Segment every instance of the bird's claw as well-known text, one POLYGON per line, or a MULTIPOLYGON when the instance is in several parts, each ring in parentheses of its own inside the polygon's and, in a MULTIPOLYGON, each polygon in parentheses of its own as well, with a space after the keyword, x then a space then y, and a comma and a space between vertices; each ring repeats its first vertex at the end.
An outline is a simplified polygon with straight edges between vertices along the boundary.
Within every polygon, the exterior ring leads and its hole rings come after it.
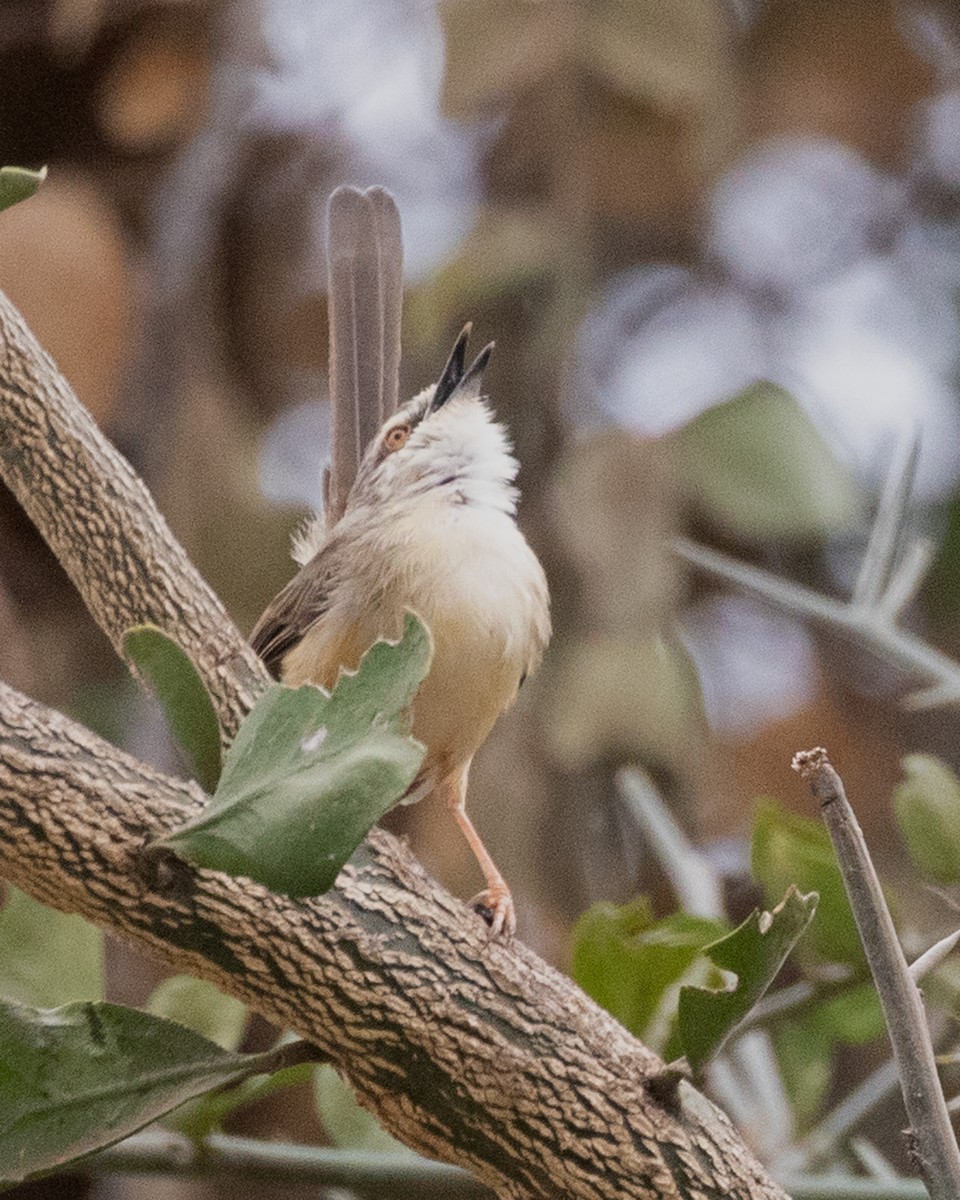
POLYGON ((489 925, 491 939, 502 937, 506 940, 512 938, 516 928, 516 916, 513 900, 509 891, 504 887, 489 887, 472 899, 468 905, 489 925))

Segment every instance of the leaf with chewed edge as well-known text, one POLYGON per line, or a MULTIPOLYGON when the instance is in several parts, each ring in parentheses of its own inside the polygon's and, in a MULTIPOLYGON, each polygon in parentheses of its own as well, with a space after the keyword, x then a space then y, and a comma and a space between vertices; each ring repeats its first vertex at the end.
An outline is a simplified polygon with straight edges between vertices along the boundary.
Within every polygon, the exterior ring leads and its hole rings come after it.
POLYGON ((864 953, 830 837, 822 822, 787 811, 771 800, 763 799, 758 806, 754 824, 751 852, 752 874, 762 887, 765 905, 772 907, 791 885, 804 892, 816 892, 819 897, 816 919, 798 952, 805 964, 816 967, 825 962, 848 965, 855 971, 865 970, 864 953))
POLYGON ((816 910, 818 899, 817 893, 802 895, 792 885, 779 905, 769 912, 756 911, 733 932, 704 948, 703 952, 717 967, 737 974, 737 983, 727 990, 709 990, 686 986, 681 989, 679 1001, 679 1028, 681 1041, 690 1067, 696 1074, 720 1050, 727 1039, 769 988, 790 951, 809 924, 816 910))
POLYGON ((295 897, 320 895, 332 886, 340 870, 375 822, 401 799, 416 775, 426 751, 411 736, 411 703, 431 663, 432 641, 426 626, 408 612, 400 641, 377 641, 363 657, 355 673, 343 673, 330 693, 311 684, 292 688, 277 684, 265 691, 246 718, 226 756, 222 775, 212 801, 195 821, 155 844, 197 866, 249 877, 274 890, 295 897))
POLYGON ((681 983, 721 981, 722 977, 702 959, 703 946, 714 943, 729 929, 724 922, 679 912, 657 921, 647 898, 641 896, 623 907, 606 902, 596 903, 582 915, 574 929, 571 972, 577 983, 628 1029, 661 1053, 672 1029, 678 989, 681 983), (669 1022, 662 1020, 664 1005, 669 1004, 669 1022))

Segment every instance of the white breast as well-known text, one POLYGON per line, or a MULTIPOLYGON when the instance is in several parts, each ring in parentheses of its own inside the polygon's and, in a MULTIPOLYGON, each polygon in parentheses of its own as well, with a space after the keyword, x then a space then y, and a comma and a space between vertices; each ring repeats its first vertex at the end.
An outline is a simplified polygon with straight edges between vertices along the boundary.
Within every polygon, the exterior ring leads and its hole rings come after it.
POLYGON ((536 668, 549 635, 547 586, 541 566, 512 519, 503 512, 464 503, 437 504, 425 527, 418 513, 416 535, 409 538, 404 570, 393 581, 387 606, 411 608, 426 621, 434 637, 434 660, 414 706, 415 735, 425 743, 441 774, 467 763, 487 736, 499 715, 512 703, 522 678, 536 668))
POLYGON ((339 588, 330 609, 284 659, 283 677, 291 685, 309 681, 331 687, 341 667, 355 669, 363 652, 379 637, 399 637, 405 612, 410 609, 423 619, 433 635, 435 656, 414 703, 414 735, 427 746, 426 772, 437 782, 465 767, 487 736, 498 717, 514 700, 521 680, 536 668, 550 634, 547 585, 541 566, 512 519, 504 511, 461 502, 437 495, 380 522, 365 545, 356 547, 356 562, 363 565, 346 586, 339 588))

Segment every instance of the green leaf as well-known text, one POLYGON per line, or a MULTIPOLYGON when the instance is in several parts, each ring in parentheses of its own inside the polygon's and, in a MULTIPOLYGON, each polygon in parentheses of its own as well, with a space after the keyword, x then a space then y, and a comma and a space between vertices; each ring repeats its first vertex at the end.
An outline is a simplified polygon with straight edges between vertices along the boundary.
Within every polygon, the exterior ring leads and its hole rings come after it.
POLYGON ((894 791, 893 807, 911 858, 925 877, 939 884, 952 885, 960 882, 960 782, 948 765, 932 755, 913 754, 905 756, 902 763, 905 779, 894 791))
POLYGON ((821 1110, 832 1080, 834 1059, 832 1043, 827 1035, 804 1020, 784 1024, 773 1031, 775 1050, 782 1080, 787 1092, 798 1128, 803 1131, 811 1125, 821 1110))
POLYGON ((247 1019, 247 1008, 241 1001, 225 994, 209 982, 185 975, 176 975, 163 980, 151 994, 143 1008, 153 1015, 174 1021, 200 1034, 225 1049, 234 1050, 240 1045, 247 1019))
POLYGON ((775 1047, 783 1078, 799 1125, 806 1127, 816 1118, 828 1093, 838 1059, 836 1047, 862 1044, 881 1036, 885 1030, 884 1018, 875 987, 868 981, 854 984, 839 993, 819 1002, 814 1008, 784 1020, 774 1030, 775 1047))
POLYGON ((708 409, 673 436, 680 485, 696 505, 715 521, 742 536, 757 539, 809 538, 854 529, 862 513, 862 498, 849 472, 844 469, 798 404, 785 391, 766 381, 752 386, 728 402, 708 409))
POLYGON ((295 689, 276 684, 262 695, 242 725, 226 757, 223 772, 213 800, 194 822, 157 843, 197 866, 249 877, 274 890, 295 897, 319 895, 332 885, 342 867, 374 823, 402 798, 422 763, 424 748, 410 737, 410 704, 431 663, 432 647, 429 631, 409 613, 400 642, 379 641, 365 654, 356 673, 343 673, 331 693, 309 684, 295 689))
POLYGON ((104 991, 103 935, 100 930, 76 915, 62 913, 44 905, 12 886, 7 885, 5 902, 0 912, 0 995, 22 1003, 52 1007, 72 1001, 101 999, 104 991))
POLYGON ((322 1065, 314 1070, 313 1077, 314 1096, 317 1113, 331 1142, 337 1147, 352 1148, 407 1157, 414 1157, 414 1152, 391 1136, 372 1113, 360 1107, 349 1084, 329 1065, 322 1065))
POLYGON ((15 166, 0 167, 0 211, 32 196, 46 178, 47 170, 45 166, 37 171, 15 166))
POLYGON ((856 969, 865 968, 864 954, 829 835, 820 823, 783 810, 774 802, 767 800, 759 804, 754 826, 752 845, 752 872, 763 889, 765 902, 770 908, 793 883, 802 892, 816 892, 819 896, 817 915, 799 950, 800 957, 808 965, 830 962, 848 964, 856 969))
POLYGON ((574 931, 571 974, 580 986, 627 1028, 660 1049, 665 1045, 672 1020, 676 987, 682 981, 690 981, 690 972, 697 966, 702 948, 723 933, 727 927, 717 921, 680 913, 655 922, 648 900, 642 897, 622 907, 607 902, 593 905, 578 921, 574 931))
POLYGON ((149 684, 164 712, 173 734, 186 753, 195 777, 206 791, 212 792, 217 784, 221 769, 220 730, 214 706, 195 666, 179 645, 155 625, 145 624, 128 629, 123 636, 123 653, 133 662, 139 675, 149 684))
POLYGON ((868 981, 853 986, 823 1001, 807 1016, 808 1026, 814 1026, 830 1038, 832 1042, 848 1045, 861 1045, 883 1034, 886 1027, 882 1009, 874 984, 868 981))
POLYGON ((726 990, 709 990, 688 986, 681 987, 679 1002, 679 1030, 686 1057, 695 1074, 720 1050, 727 1039, 769 988, 790 951, 813 917, 818 899, 817 894, 801 895, 791 886, 779 905, 770 912, 756 911, 733 932, 704 948, 704 953, 717 967, 736 973, 736 985, 726 990))
POLYGON ((149 1014, 111 1004, 80 1003, 45 1011, 0 1000, 0 1179, 15 1183, 36 1172, 50 1170, 124 1138, 194 1096, 270 1068, 274 1055, 238 1055, 224 1050, 190 1030, 149 1014))

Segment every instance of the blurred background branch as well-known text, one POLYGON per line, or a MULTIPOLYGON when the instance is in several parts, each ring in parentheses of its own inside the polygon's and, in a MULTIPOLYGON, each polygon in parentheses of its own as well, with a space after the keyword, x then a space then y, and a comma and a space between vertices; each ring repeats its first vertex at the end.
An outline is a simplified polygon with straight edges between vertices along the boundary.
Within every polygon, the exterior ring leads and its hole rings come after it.
POLYGON ((407 1159, 377 1152, 269 1143, 255 1139, 213 1134, 200 1143, 174 1131, 150 1130, 132 1137, 96 1156, 97 1171, 144 1176, 154 1174, 175 1175, 181 1178, 231 1178, 292 1186, 298 1184, 316 1188, 347 1188, 359 1196, 392 1199, 408 1196, 414 1189, 419 1196, 471 1200, 489 1200, 494 1194, 461 1169, 419 1158, 407 1159))

